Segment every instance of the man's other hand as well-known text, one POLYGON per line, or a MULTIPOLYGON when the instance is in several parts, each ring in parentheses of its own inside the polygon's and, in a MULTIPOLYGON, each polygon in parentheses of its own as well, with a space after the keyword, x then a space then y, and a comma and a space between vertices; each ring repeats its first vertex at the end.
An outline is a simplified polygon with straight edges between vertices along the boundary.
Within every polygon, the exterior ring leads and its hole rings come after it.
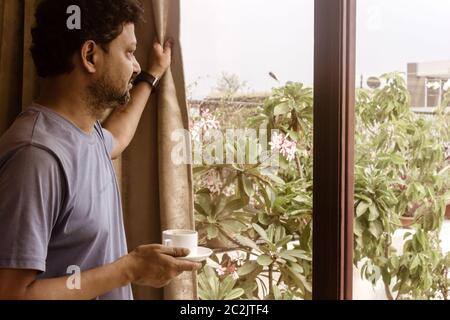
POLYGON ((164 47, 159 43, 157 39, 154 40, 150 54, 149 68, 148 72, 159 79, 163 76, 171 64, 172 49, 174 45, 174 40, 170 38, 165 42, 164 47))

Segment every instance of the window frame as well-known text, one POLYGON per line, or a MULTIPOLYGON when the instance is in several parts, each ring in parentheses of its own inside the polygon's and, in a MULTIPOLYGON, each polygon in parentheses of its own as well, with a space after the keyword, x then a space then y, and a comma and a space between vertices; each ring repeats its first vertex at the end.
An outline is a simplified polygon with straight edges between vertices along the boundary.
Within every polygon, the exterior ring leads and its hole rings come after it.
POLYGON ((313 247, 313 300, 351 300, 352 296, 354 191, 354 172, 355 84, 356 0, 315 0, 315 25, 314 36, 315 42, 314 65, 314 128, 313 247))

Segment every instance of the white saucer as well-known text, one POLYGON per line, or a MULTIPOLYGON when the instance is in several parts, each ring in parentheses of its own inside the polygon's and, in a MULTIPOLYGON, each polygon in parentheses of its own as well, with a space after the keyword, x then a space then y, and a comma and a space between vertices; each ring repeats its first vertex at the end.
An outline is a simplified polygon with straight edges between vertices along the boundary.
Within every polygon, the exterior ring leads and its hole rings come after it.
POLYGON ((196 262, 200 262, 205 260, 214 252, 210 249, 205 247, 199 247, 201 246, 197 247, 197 253, 194 255, 189 254, 188 256, 179 258, 177 259, 192 261, 196 262))

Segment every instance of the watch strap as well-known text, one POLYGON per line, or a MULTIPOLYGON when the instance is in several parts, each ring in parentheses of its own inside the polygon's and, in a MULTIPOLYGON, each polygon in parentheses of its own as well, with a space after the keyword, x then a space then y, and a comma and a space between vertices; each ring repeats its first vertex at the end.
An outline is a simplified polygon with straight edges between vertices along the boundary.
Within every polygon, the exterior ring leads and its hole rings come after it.
POLYGON ((141 71, 141 72, 136 78, 134 82, 135 85, 142 81, 149 83, 152 88, 152 89, 156 89, 157 86, 159 82, 159 79, 151 74, 145 71, 141 71))

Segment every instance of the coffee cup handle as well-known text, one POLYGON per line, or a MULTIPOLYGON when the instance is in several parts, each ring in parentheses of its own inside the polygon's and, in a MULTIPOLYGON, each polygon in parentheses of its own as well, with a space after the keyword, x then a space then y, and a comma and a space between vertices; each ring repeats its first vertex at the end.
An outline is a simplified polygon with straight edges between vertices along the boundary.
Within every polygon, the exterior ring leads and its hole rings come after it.
POLYGON ((165 240, 164 241, 164 246, 171 246, 172 244, 172 240, 171 239, 167 239, 165 240))

